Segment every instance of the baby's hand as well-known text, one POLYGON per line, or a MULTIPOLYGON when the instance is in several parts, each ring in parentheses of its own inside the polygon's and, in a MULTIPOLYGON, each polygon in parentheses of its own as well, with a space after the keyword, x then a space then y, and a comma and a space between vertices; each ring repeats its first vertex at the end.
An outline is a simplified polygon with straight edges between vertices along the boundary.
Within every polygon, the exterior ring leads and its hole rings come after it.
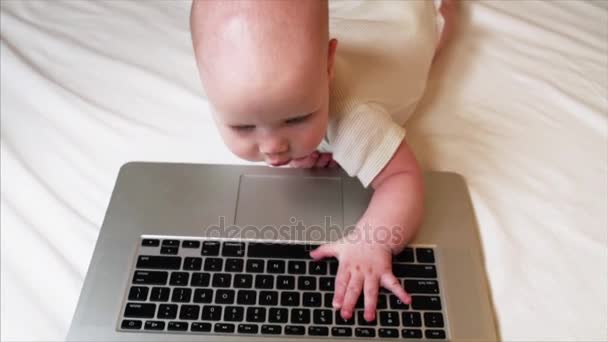
POLYGON ((379 288, 379 284, 389 290, 404 303, 410 304, 411 298, 402 287, 399 281, 392 272, 392 254, 389 247, 377 242, 365 241, 361 238, 356 241, 349 241, 344 239, 321 246, 310 252, 311 257, 316 260, 328 257, 335 257, 340 261, 335 281, 335 291, 332 305, 336 309, 341 309, 341 315, 343 319, 348 320, 353 316, 353 310, 362 291, 364 295, 364 318, 370 322, 375 319, 379 288))
POLYGON ((337 163, 333 159, 331 153, 321 153, 316 151, 307 156, 302 158, 294 159, 289 163, 289 166, 297 168, 332 168, 337 166, 337 163))

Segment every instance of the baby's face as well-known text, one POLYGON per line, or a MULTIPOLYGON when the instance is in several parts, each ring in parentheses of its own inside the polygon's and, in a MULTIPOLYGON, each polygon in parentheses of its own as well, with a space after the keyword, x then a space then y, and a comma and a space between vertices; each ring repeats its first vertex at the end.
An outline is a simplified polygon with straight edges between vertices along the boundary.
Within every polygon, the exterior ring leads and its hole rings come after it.
POLYGON ((214 97, 229 97, 226 102, 215 101, 214 109, 214 117, 220 133, 227 146, 233 153, 242 158, 251 161, 263 161, 274 166, 284 165, 295 159, 306 157, 317 149, 326 132, 328 120, 328 108, 329 86, 327 78, 312 83, 305 80, 292 85, 286 85, 278 89, 273 89, 273 83, 271 79, 266 86, 261 86, 257 91, 250 94, 228 92, 214 97))
MULTIPOLYGON (((214 120, 227 147, 237 156, 250 161, 262 161, 275 166, 286 164, 295 159, 306 157, 317 149, 327 130, 329 103, 329 90, 336 44, 335 39, 328 43, 327 26, 318 24, 324 17, 326 8, 305 8, 295 9, 290 5, 297 2, 268 2, 272 7, 260 9, 242 8, 238 11, 221 7, 225 2, 218 2, 220 7, 200 9, 199 15, 192 17, 192 27, 198 66, 207 96, 213 109, 214 120), (278 22, 276 18, 285 18, 286 22, 278 22), (282 8, 276 4, 286 4, 288 8, 282 8)), ((199 1, 201 7, 206 7, 210 2, 199 1)))

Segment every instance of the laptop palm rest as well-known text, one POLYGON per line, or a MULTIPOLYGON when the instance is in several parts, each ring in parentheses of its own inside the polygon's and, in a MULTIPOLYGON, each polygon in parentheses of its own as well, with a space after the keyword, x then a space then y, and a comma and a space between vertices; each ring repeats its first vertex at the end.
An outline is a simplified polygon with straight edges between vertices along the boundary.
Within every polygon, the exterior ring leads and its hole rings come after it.
POLYGON ((242 232, 242 237, 287 240, 328 240, 326 232, 340 231, 343 224, 343 212, 342 181, 340 177, 300 177, 276 175, 241 175, 239 184, 238 197, 234 222, 242 232))

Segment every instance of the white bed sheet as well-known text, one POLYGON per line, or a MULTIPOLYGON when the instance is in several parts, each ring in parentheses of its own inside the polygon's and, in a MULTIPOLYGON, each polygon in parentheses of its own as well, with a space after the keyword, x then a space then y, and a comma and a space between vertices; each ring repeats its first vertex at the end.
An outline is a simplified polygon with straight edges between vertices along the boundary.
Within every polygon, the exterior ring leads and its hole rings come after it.
MULTIPOLYGON (((466 1, 461 8, 457 33, 434 67, 425 100, 407 126, 409 139, 425 169, 456 171, 465 176, 470 187, 479 224, 497 318, 503 340, 608 340, 608 249, 608 2, 584 1, 466 1)), ((1 340, 62 340, 66 335, 119 166, 132 160, 214 163, 243 163, 229 153, 215 131, 201 92, 191 48, 188 27, 189 2, 155 1, 1 1, 1 141, 1 340)))

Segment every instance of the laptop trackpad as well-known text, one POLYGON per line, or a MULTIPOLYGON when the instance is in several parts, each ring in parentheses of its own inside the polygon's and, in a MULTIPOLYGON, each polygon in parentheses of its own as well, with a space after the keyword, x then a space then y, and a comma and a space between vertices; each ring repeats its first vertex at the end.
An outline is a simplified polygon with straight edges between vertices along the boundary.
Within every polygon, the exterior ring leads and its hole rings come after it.
POLYGON ((249 238, 331 240, 324 232, 341 230, 343 224, 342 193, 341 177, 313 177, 265 175, 243 175, 240 179, 238 200, 235 218, 235 224, 246 231, 244 235, 249 238), (303 232, 308 236, 301 236, 303 232))

